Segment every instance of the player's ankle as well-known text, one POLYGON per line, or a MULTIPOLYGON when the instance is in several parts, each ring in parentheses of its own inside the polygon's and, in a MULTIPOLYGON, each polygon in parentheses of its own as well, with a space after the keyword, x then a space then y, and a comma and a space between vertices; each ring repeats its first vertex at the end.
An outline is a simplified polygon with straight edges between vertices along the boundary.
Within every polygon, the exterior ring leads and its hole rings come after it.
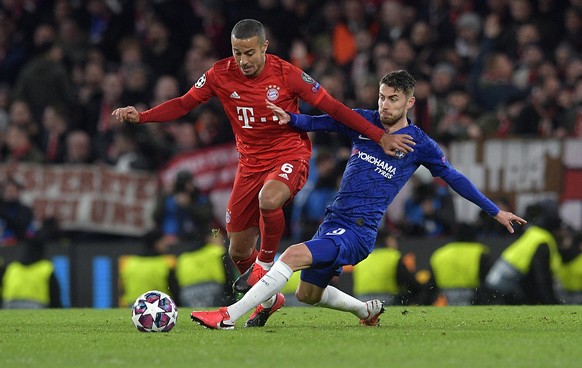
POLYGON ((258 258, 256 261, 256 264, 260 265, 264 270, 268 271, 272 267, 274 263, 273 261, 269 262, 260 261, 258 258))

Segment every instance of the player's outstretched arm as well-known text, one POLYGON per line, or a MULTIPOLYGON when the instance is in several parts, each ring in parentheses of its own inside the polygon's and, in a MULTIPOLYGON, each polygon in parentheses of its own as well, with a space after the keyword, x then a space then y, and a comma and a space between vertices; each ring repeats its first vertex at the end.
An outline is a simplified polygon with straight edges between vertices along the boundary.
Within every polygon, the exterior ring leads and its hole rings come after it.
POLYGON ((521 225, 523 225, 527 223, 527 221, 522 218, 521 218, 510 212, 506 211, 500 210, 498 214, 494 217, 501 225, 505 226, 510 233, 514 233, 513 222, 515 222, 521 225))
MULTIPOLYGON (((405 134, 390 134, 384 133, 379 143, 387 154, 395 157, 397 150, 404 153, 413 151, 412 147, 416 144, 413 140, 412 136, 405 134)), ((282 109, 276 105, 268 101, 266 101, 267 106, 274 114, 278 119, 280 125, 288 124, 290 120, 290 115, 288 114, 282 109)))
POLYGON ((119 121, 124 121, 129 122, 133 124, 138 124, 140 119, 139 118, 139 114, 137 110, 134 106, 128 106, 126 107, 118 108, 113 111, 112 114, 119 121))

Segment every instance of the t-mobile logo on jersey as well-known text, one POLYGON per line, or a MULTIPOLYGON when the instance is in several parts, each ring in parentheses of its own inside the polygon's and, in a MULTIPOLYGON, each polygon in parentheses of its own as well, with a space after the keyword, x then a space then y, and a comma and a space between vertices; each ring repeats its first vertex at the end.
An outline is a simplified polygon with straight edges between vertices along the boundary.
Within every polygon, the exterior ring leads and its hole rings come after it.
MULTIPOLYGON (((238 120, 243 123, 242 128, 251 129, 254 127, 250 123, 255 123, 257 119, 255 118, 254 113, 254 109, 251 107, 241 107, 237 106, 236 108, 237 110, 238 120)), ((267 117, 262 117, 258 120, 263 123, 267 121, 267 117)), ((271 119, 272 121, 276 121, 279 119, 275 116, 272 116, 271 119)))

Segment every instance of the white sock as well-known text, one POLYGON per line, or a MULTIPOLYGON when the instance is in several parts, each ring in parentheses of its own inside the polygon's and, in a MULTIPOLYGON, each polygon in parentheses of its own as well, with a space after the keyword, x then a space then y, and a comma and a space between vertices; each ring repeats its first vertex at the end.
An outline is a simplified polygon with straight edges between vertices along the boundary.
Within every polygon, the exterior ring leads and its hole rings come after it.
POLYGON ((272 262, 263 262, 259 260, 258 259, 254 262, 256 263, 262 267, 263 269, 268 271, 272 267, 274 263, 272 262))
POLYGON ((262 302, 266 301, 280 291, 287 282, 293 273, 291 268, 281 261, 277 261, 265 276, 256 284, 237 302, 226 308, 230 316, 230 320, 233 322, 235 321, 247 312, 262 302))
MULTIPOLYGON (((275 263, 271 262, 266 262, 260 261, 257 257, 256 263, 261 266, 264 270, 269 271, 275 263)), ((264 308, 269 308, 273 306, 276 301, 276 295, 273 295, 273 296, 261 304, 264 308)))
POLYGON ((343 292, 336 288, 328 285, 324 290, 320 302, 315 305, 337 310, 350 312, 360 318, 364 318, 368 317, 368 311, 365 303, 348 294, 343 292))

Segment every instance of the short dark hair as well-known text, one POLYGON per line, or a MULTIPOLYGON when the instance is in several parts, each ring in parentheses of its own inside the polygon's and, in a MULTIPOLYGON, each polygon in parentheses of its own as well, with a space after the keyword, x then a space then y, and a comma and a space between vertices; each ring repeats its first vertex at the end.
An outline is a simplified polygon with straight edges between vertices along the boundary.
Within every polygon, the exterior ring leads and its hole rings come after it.
POLYGON ((390 87, 394 88, 395 91, 400 91, 404 93, 407 97, 411 97, 413 95, 416 81, 412 75, 408 71, 404 70, 398 70, 385 74, 380 81, 380 85, 384 84, 390 87))
POLYGON ((243 19, 236 24, 233 28, 231 33, 231 37, 242 40, 247 39, 258 36, 260 42, 264 42, 266 39, 265 29, 262 23, 256 20, 252 19, 243 19))

